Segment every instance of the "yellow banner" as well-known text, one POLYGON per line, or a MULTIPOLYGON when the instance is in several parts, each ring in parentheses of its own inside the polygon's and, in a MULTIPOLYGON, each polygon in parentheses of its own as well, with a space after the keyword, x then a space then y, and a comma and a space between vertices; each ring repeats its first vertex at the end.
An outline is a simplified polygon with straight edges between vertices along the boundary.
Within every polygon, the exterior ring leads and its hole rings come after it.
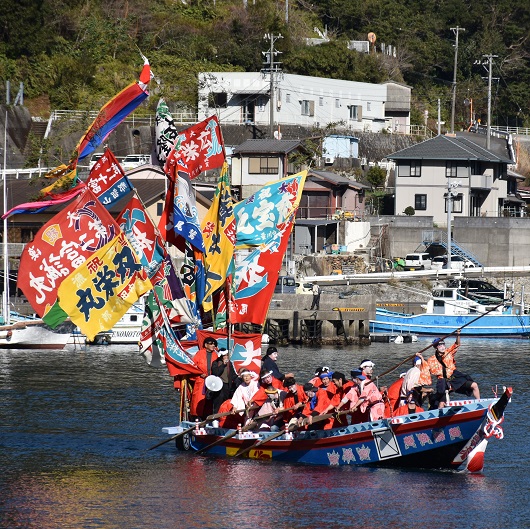
POLYGON ((115 324, 139 298, 143 294, 153 288, 136 254, 122 231, 118 236, 96 252, 62 282, 58 290, 58 301, 60 306, 87 337, 92 341, 98 332, 111 330, 115 324))

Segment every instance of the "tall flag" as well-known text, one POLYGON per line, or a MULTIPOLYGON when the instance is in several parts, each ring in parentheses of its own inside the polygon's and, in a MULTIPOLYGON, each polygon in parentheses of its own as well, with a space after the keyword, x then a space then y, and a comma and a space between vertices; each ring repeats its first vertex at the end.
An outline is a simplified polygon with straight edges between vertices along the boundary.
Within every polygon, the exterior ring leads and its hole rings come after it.
POLYGON ((298 207, 307 174, 306 170, 294 175, 265 184, 261 189, 248 198, 234 205, 234 213, 237 224, 237 248, 249 247, 264 244, 271 240, 276 238, 278 227, 287 221, 298 207))
POLYGON ((262 326, 265 321, 272 297, 294 222, 294 213, 291 219, 279 226, 274 237, 264 245, 253 249, 249 255, 236 265, 235 279, 236 287, 234 297, 231 302, 229 318, 231 323, 254 323, 262 326))
POLYGON ((148 96, 148 85, 151 78, 151 71, 148 60, 144 57, 144 65, 138 82, 132 83, 116 95, 103 106, 98 115, 88 129, 79 142, 76 149, 77 153, 77 161, 81 160, 93 153, 96 149, 120 123, 144 101, 148 96))
POLYGON ((166 366, 171 376, 202 375, 202 370, 197 367, 193 360, 192 354, 185 349, 184 344, 180 342, 172 330, 165 325, 161 329, 160 335, 165 353, 166 366))
POLYGON ((120 232, 118 236, 92 255, 80 266, 64 279, 58 289, 58 303, 63 310, 88 338, 92 341, 99 332, 111 329, 135 302, 145 293, 151 289, 152 285, 135 252, 124 234, 120 232))
MULTIPOLYGON (((184 263, 181 270, 181 277, 185 292, 186 297, 190 302, 193 313, 198 321, 201 321, 200 312, 200 307, 204 298, 205 282, 205 274, 203 258, 203 254, 194 248, 188 243, 185 244, 184 263)), ((186 329, 186 339, 196 339, 195 329, 189 325, 186 329)))
POLYGON ((18 286, 23 292, 36 313, 53 328, 67 317, 57 304, 57 291, 62 281, 85 262, 87 258, 108 244, 121 231, 112 217, 96 198, 88 188, 83 193, 66 208, 56 215, 41 228, 31 243, 27 244, 21 256, 18 278, 18 286))
POLYGON ((176 142, 179 134, 173 118, 164 99, 161 98, 157 106, 155 117, 155 148, 158 161, 163 165, 164 165, 176 142))
POLYGON ((40 190, 38 199, 44 199, 48 197, 54 198, 55 195, 63 193, 74 188, 78 184, 77 172, 74 166, 70 164, 69 166, 62 164, 45 174, 44 177, 48 179, 57 178, 54 182, 40 190))
POLYGON ((198 340, 201 345, 207 337, 211 337, 217 340, 219 348, 226 348, 230 353, 230 358, 237 373, 243 367, 257 374, 260 374, 262 353, 261 348, 261 343, 262 335, 257 333, 249 334, 238 332, 234 332, 229 335, 226 330, 221 330, 216 332, 206 331, 197 331, 198 340))
POLYGON ((165 253, 164 242, 153 223, 139 198, 135 193, 118 217, 116 221, 130 242, 139 257, 142 264, 151 278, 157 273, 164 260, 165 253))
POLYGON ((165 364, 164 347, 161 336, 161 331, 164 324, 164 320, 162 312, 157 302, 152 290, 146 297, 144 316, 142 323, 142 328, 139 342, 140 348, 140 352, 144 357, 149 366, 158 367, 165 364))
POLYGON ((201 122, 179 133, 165 162, 164 171, 170 179, 175 179, 179 159, 185 164, 189 172, 190 180, 196 177, 203 171, 217 168, 223 166, 225 159, 224 145, 218 120, 216 116, 212 116, 201 122))
POLYGON ((228 164, 225 163, 222 169, 213 202, 202 223, 202 231, 205 247, 206 288, 203 303, 204 312, 213 310, 213 295, 225 282, 229 267, 232 260, 236 238, 236 225, 234 215, 228 175, 228 164))
POLYGON ((133 190, 133 186, 125 174, 121 166, 110 149, 108 147, 102 156, 96 163, 91 170, 88 178, 86 184, 105 207, 110 206, 125 196, 133 190))

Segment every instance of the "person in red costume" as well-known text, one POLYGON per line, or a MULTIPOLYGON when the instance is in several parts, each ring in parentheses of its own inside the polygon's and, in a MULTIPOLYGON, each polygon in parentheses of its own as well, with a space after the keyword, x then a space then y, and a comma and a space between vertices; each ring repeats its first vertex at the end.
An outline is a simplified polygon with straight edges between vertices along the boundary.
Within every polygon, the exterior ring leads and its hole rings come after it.
POLYGON ((206 400, 206 393, 205 380, 211 373, 211 365, 218 357, 216 350, 217 348, 217 342, 214 338, 208 337, 203 341, 203 347, 197 352, 193 358, 194 364, 203 372, 195 377, 190 405, 190 415, 194 418, 204 419, 211 412, 212 405, 211 401, 206 400))
POLYGON ((292 418, 298 418, 301 412, 299 410, 304 406, 308 399, 303 389, 302 385, 296 383, 295 377, 285 377, 283 384, 287 393, 287 395, 284 400, 284 407, 287 409, 295 406, 299 407, 296 410, 292 410, 284 414, 284 419, 288 424, 292 418))
POLYGON ((308 430, 323 429, 332 429, 333 418, 313 424, 313 418, 325 413, 325 411, 331 402, 327 391, 318 388, 308 381, 302 388, 307 396, 308 400, 303 409, 302 414, 305 418, 300 417, 299 422, 300 426, 306 425, 308 430))

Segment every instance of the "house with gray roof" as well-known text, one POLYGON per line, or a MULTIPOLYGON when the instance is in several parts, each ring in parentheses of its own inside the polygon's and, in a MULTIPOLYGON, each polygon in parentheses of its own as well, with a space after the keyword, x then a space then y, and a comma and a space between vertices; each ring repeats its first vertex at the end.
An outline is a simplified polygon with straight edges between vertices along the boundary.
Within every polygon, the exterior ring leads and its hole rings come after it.
POLYGON ((508 207, 512 207, 517 198, 517 175, 508 169, 514 162, 509 142, 503 138, 491 138, 490 150, 485 147, 486 137, 476 134, 463 132, 455 135, 440 135, 394 153, 387 157, 396 162, 395 194, 395 215, 401 215, 407 207, 412 206, 416 215, 433 216, 433 222, 441 226, 447 226, 447 195, 449 189, 452 202, 451 209, 453 217, 497 217, 505 215, 508 207))

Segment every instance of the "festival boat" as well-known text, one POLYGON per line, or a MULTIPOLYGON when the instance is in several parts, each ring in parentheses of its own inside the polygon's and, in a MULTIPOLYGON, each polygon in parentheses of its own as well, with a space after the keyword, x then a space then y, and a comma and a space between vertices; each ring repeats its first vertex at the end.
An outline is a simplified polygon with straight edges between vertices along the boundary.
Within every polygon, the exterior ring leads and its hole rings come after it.
POLYGON ((497 300, 484 303, 476 299, 471 299, 463 294, 462 289, 454 287, 438 287, 433 289, 432 297, 425 306, 425 312, 420 314, 414 314, 391 311, 383 308, 376 308, 376 315, 375 320, 370 320, 370 333, 403 333, 419 335, 446 335, 452 332, 457 328, 461 328, 461 335, 484 337, 522 337, 530 335, 530 314, 528 314, 523 302, 517 305, 505 300, 497 300))
POLYGON ((502 395, 487 399, 452 401, 442 408, 409 415, 403 415, 377 421, 354 424, 328 430, 287 431, 276 433, 229 430, 217 427, 212 421, 206 424, 183 421, 178 427, 163 428, 164 432, 176 438, 177 448, 193 450, 206 455, 247 457, 252 459, 273 460, 281 462, 331 466, 359 465, 427 469, 450 469, 458 471, 481 472, 484 466, 484 455, 489 439, 503 437, 502 423, 505 409, 511 398, 512 388, 504 388, 502 395))

